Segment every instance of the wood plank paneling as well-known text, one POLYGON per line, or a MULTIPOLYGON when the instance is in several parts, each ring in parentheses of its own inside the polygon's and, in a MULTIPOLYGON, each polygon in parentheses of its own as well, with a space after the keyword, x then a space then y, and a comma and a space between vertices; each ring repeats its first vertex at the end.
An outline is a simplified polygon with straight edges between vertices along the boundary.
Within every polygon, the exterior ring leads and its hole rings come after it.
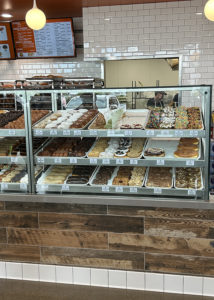
POLYGON ((0 210, 4 210, 4 202, 0 202, 0 210))
POLYGON ((32 228, 38 228, 38 213, 19 212, 12 212, 0 211, 0 226, 3 227, 13 227, 32 228))
POLYGON ((0 228, 0 243, 6 243, 7 241, 7 239, 6 228, 0 228))
POLYGON ((112 206, 110 205, 108 210, 108 214, 112 215, 133 216, 149 217, 158 218, 187 219, 191 219, 214 220, 214 210, 209 210, 187 209, 168 208, 148 207, 142 207, 120 206, 112 206))
POLYGON ((31 262, 39 262, 40 260, 40 249, 39 247, 31 246, 25 246, 2 244, 0 244, 0 260, 11 261, 31 262))
POLYGON ((7 201, 9 202, 5 202, 5 209, 11 211, 26 211, 47 212, 53 212, 70 213, 91 214, 107 214, 107 206, 103 205, 97 205, 77 204, 55 203, 49 203, 17 202, 13 202, 7 201))
POLYGON ((145 231, 144 229, 145 234, 150 235, 164 236, 173 237, 178 237, 189 238, 193 237, 204 238, 210 238, 210 239, 214 238, 214 222, 212 221, 190 220, 181 219, 179 220, 173 219, 149 218, 145 218, 145 231))
POLYGON ((213 276, 214 274, 214 258, 210 258, 191 256, 181 256, 171 255, 151 254, 145 253, 145 270, 148 271, 157 272, 172 273, 189 274, 200 275, 213 276))
POLYGON ((203 256, 214 257, 214 240, 206 239, 192 238, 188 239, 182 238, 172 238, 168 237, 154 236, 125 234, 121 234, 109 233, 109 249, 113 250, 132 251, 143 251, 149 253, 157 253, 181 255, 188 255, 203 256))
POLYGON ((66 229, 92 231, 120 232, 139 233, 143 233, 144 229, 144 218, 127 217, 109 216, 87 215, 62 214, 52 213, 39 213, 39 222, 40 228, 47 229, 61 229, 65 230, 66 229))
POLYGON ((45 247, 41 247, 41 262, 45 263, 54 264, 68 265, 83 266, 88 266, 102 268, 111 268, 129 270, 144 270, 144 254, 142 253, 129 252, 101 250, 84 249, 80 249, 45 247))
POLYGON ((53 246, 70 247, 87 248, 104 249, 108 249, 108 236, 106 233, 92 232, 86 232, 51 230, 22 229, 8 228, 8 243, 11 244, 37 245, 40 246, 53 246))

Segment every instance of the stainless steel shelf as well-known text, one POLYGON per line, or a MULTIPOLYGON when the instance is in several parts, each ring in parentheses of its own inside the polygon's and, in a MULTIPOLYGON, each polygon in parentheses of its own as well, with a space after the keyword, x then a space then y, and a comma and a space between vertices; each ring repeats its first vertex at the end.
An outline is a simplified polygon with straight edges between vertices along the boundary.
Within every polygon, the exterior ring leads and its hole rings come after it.
POLYGON ((41 136, 48 137, 137 137, 141 138, 148 137, 161 137, 165 138, 168 137, 172 138, 185 137, 198 137, 202 138, 206 136, 205 130, 168 130, 82 130, 78 129, 72 130, 65 130, 51 129, 53 130, 45 129, 33 129, 33 136, 38 137, 43 137, 41 136))
POLYGON ((0 136, 3 137, 25 137, 26 135, 26 130, 24 129, 0 129, 0 136))
POLYGON ((203 190, 194 190, 178 189, 170 188, 172 189, 150 188, 137 187, 111 186, 100 186, 78 185, 73 185, 65 184, 61 185, 59 184, 55 185, 37 184, 36 187, 37 192, 42 194, 43 193, 53 192, 64 193, 92 193, 96 194, 100 193, 105 194, 111 193, 121 195, 133 195, 141 195, 160 196, 158 197, 165 196, 174 196, 176 192, 176 196, 189 197, 193 198, 198 196, 199 198, 203 196, 203 190))
POLYGON ((156 160, 154 159, 125 159, 119 158, 115 159, 101 158, 103 159, 97 158, 91 158, 63 157, 53 157, 35 156, 35 163, 39 165, 99 165, 122 166, 155 166, 178 167, 204 167, 204 160, 180 159, 167 159, 161 158, 156 160))
POLYGON ((23 156, 0 156, 0 164, 27 164, 27 157, 23 156))
POLYGON ((29 190, 29 185, 24 183, 2 183, 0 184, 1 192, 5 193, 6 192, 28 192, 29 190))

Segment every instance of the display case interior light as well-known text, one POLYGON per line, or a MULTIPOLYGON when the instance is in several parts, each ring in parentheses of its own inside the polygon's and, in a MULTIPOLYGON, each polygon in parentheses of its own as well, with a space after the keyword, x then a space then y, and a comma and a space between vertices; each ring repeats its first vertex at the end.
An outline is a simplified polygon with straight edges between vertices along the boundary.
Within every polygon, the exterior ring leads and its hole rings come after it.
POLYGON ((28 26, 29 27, 34 30, 40 30, 45 26, 46 22, 46 17, 43 11, 38 8, 37 7, 36 0, 34 0, 33 4, 33 8, 28 11, 25 17, 26 22, 28 26))
POLYGON ((204 13, 207 19, 211 21, 214 21, 214 0, 209 0, 206 4, 204 8, 204 13))

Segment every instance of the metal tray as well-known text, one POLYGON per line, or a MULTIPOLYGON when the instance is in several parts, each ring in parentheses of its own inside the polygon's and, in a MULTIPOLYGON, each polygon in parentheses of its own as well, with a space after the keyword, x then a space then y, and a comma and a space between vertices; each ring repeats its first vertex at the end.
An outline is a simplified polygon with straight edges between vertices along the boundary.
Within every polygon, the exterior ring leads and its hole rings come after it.
POLYGON ((174 184, 174 168, 171 168, 172 180, 171 186, 169 187, 164 187, 158 186, 160 187, 152 186, 147 186, 147 185, 149 174, 150 167, 148 167, 147 170, 145 177, 145 181, 144 183, 146 188, 150 188, 151 190, 151 188, 155 189, 156 188, 165 189, 169 190, 169 189, 173 188, 174 184))
MULTIPOLYGON (((145 129, 147 123, 149 119, 150 114, 150 110, 146 109, 135 109, 131 110, 126 110, 126 111, 121 120, 119 120, 118 127, 117 129, 120 129, 120 127, 122 124, 126 124, 129 123, 132 118, 137 118, 136 123, 138 123, 142 125, 142 129, 145 129)), ((127 129, 134 130, 135 130, 135 128, 126 128, 123 130, 129 130, 127 129)))
POLYGON ((197 158, 192 158, 176 157, 175 158, 174 153, 177 149, 178 144, 180 139, 178 138, 171 139, 167 138, 150 138, 148 139, 143 151, 143 157, 146 159, 152 160, 163 159, 167 159, 186 160, 199 160, 199 159, 201 156, 201 141, 199 138, 199 154, 197 158), (147 149, 149 148, 152 147, 163 148, 165 151, 165 156, 147 156, 144 154, 147 149))
MULTIPOLYGON (((174 186, 176 190, 191 190, 191 188, 180 188, 176 187, 176 169, 175 167, 174 174, 174 186)), ((203 176, 201 168, 200 167, 201 181, 201 187, 199 188, 192 189, 195 190, 203 190, 204 188, 203 176)))
MULTIPOLYGON (((125 156, 121 157, 123 156, 119 157, 118 155, 118 157, 114 155, 114 157, 108 159, 130 159, 128 160, 133 159, 140 159, 143 155, 144 146, 143 148, 140 156, 136 157, 129 157, 125 156)), ((92 158, 91 156, 88 156, 91 151, 95 148, 97 141, 98 143, 99 137, 92 146, 90 150, 88 151, 86 155, 87 155, 88 158, 92 158)), ((109 157, 93 157, 93 158, 104 159, 109 157)), ((109 140, 113 138, 114 137, 110 138, 106 137, 106 139, 110 139, 109 140)), ((116 136, 115 139, 120 139, 120 137, 117 138, 116 136)))
MULTIPOLYGON (((113 185, 113 181, 114 179, 117 175, 120 167, 116 167, 109 182, 109 185, 113 187, 115 186, 115 187, 118 185, 113 185)), ((134 187, 141 188, 143 185, 144 187, 146 175, 147 173, 147 169, 144 176, 144 177, 142 181, 142 182, 141 186, 132 186, 126 185, 122 187, 134 187)), ((134 167, 135 166, 131 167, 134 168, 134 167)))
MULTIPOLYGON (((97 186, 99 187, 104 185, 101 184, 93 184, 93 182, 96 178, 97 174, 102 166, 98 166, 95 170, 89 181, 89 185, 92 186, 97 186)), ((108 181, 108 184, 106 185, 110 185, 111 177, 108 181)), ((116 168, 118 167, 111 166, 109 167, 116 168)), ((112 174, 113 175, 115 170, 114 170, 112 174)))

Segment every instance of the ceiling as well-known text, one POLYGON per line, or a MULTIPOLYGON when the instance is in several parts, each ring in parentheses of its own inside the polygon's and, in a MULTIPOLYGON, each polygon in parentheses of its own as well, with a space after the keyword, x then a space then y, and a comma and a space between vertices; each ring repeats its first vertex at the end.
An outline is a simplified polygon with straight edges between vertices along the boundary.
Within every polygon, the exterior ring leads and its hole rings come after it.
MULTIPOLYGON (((82 16, 82 7, 104 6, 132 4, 152 3, 157 2, 161 2, 180 1, 178 0, 37 0, 37 6, 45 12, 47 18, 72 17, 78 17, 82 16)), ((33 6, 33 0, 0 0, 0 15, 3 13, 9 13, 13 15, 13 18, 9 19, 5 19, 0 16, 0 21, 9 20, 7 21, 16 20, 23 20, 27 11, 33 6)))

